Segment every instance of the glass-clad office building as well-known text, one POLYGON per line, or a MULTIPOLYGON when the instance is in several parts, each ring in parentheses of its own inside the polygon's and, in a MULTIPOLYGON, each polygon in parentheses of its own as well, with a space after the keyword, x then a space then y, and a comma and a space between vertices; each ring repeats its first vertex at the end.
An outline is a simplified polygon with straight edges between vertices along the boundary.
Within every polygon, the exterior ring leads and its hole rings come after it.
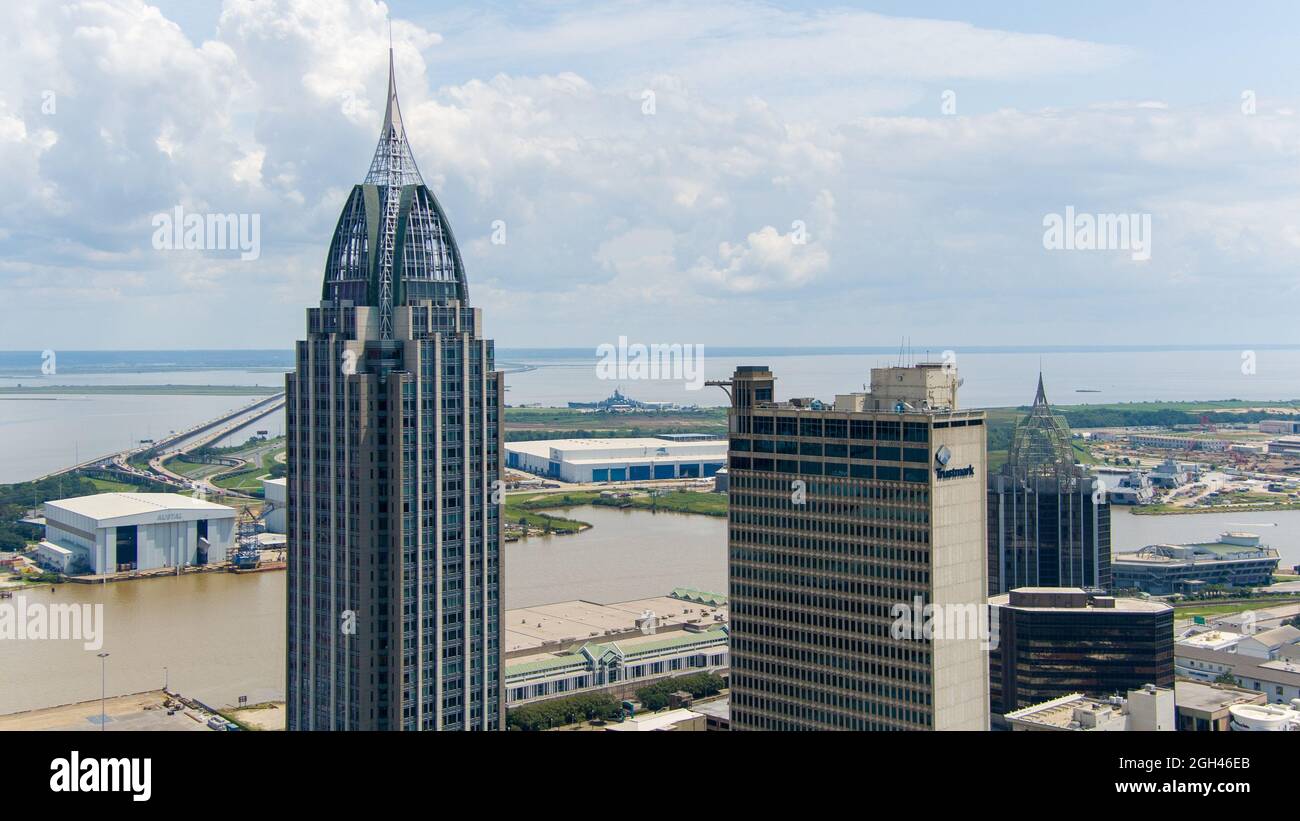
POLYGON ((990 651, 990 700, 992 713, 996 715, 1078 692, 1098 698, 1127 693, 1148 684, 1171 688, 1174 676, 1174 641, 1173 608, 1159 601, 1108 597, 1077 588, 1021 588, 989 599, 998 633, 990 651))
POLYGON ((1046 400, 1041 373, 1034 402, 1028 414, 1019 421, 1012 436, 1006 461, 999 470, 990 472, 988 498, 989 592, 991 596, 1024 586, 1058 587, 1067 586, 1107 591, 1112 587, 1110 511, 1103 480, 1094 478, 1076 459, 1069 428, 1062 416, 1054 413, 1046 400))

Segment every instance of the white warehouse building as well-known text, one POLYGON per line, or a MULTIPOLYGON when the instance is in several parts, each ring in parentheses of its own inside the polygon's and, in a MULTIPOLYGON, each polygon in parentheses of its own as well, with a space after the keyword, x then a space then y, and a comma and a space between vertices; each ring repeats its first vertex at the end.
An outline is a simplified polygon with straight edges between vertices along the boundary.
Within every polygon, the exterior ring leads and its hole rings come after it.
POLYGON ((232 508, 172 493, 106 493, 45 502, 46 542, 72 552, 68 572, 100 574, 134 570, 148 570, 181 565, 199 565, 224 561, 233 549, 236 535, 236 511, 232 508))
POLYGON ((284 478, 262 479, 265 503, 263 520, 268 533, 287 534, 287 480, 284 478))
POLYGON ((572 439, 507 442, 507 467, 574 483, 710 477, 726 465, 728 441, 724 438, 689 434, 646 438, 572 439))

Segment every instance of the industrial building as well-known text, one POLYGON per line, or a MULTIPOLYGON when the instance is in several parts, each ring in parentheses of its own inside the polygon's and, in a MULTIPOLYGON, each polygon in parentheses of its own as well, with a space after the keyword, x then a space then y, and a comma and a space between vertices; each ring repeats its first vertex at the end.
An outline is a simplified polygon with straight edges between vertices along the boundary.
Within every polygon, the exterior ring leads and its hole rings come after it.
POLYGON ((285 534, 287 530, 286 510, 287 506, 287 480, 283 478, 262 479, 264 491, 264 507, 262 513, 262 518, 267 532, 279 534, 285 534))
POLYGON ((1133 433, 1128 436, 1129 445, 1136 448, 1163 449, 1191 451, 1226 452, 1231 443, 1222 439, 1191 436, 1183 436, 1133 433))
POLYGON ((1004 715, 1030 705, 1076 693, 1103 698, 1151 684, 1168 689, 1174 682, 1173 608, 1160 602, 1095 595, 1078 588, 1021 588, 990 598, 991 621, 997 624, 996 641, 991 643, 989 658, 990 703, 993 714, 1004 715))
POLYGON ((1291 435, 1300 434, 1300 420, 1283 419, 1281 420, 1263 420, 1258 423, 1258 432, 1268 434, 1276 434, 1291 435))
POLYGON ((1272 454, 1300 454, 1300 437, 1295 437, 1289 436, 1276 439, 1268 443, 1268 452, 1272 454))
POLYGON ((539 440, 506 443, 507 467, 573 483, 589 483, 711 477, 726 465, 727 441, 724 437, 666 436, 635 438, 539 440))
POLYGON ((1112 564, 1115 588, 1119 590, 1136 590, 1153 595, 1162 595, 1195 593, 1208 586, 1249 587, 1271 584, 1280 560, 1278 551, 1262 543, 1259 535, 1241 532, 1222 533, 1217 542, 1176 545, 1172 544, 1150 545, 1134 552, 1115 554, 1112 564))
POLYGON ((78 574, 102 574, 224 562, 235 541, 236 511, 229 507, 172 493, 109 493, 45 502, 44 511, 46 534, 37 558, 48 562, 62 561, 61 572, 78 574))
POLYGON ((1110 505, 1102 484, 1077 463, 1066 419, 1050 410, 1040 372, 1035 398, 1029 413, 1016 424, 1006 462, 998 472, 989 475, 988 504, 989 594, 996 595, 1018 587, 1049 587, 1068 586, 1107 590, 1111 585, 1111 550, 1110 505))
POLYGON ((1121 478, 1116 487, 1106 489, 1106 499, 1110 504, 1133 505, 1144 505, 1153 503, 1155 499, 1155 489, 1148 475, 1139 471, 1134 471, 1121 478))
POLYGON ((915 366, 871 369, 870 392, 838 395, 832 407, 811 398, 774 402, 775 375, 765 366, 740 366, 725 384, 731 398, 729 571, 731 614, 731 730, 988 730, 987 649, 978 638, 894 637, 895 608, 923 602, 959 610, 981 608, 987 594, 985 413, 958 410, 956 369, 937 362, 915 366))

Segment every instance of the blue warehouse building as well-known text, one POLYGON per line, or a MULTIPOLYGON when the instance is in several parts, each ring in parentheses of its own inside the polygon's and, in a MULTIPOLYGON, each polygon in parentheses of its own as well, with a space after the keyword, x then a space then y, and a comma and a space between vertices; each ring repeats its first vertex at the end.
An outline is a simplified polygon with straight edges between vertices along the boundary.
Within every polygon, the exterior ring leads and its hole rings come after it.
POLYGON ((506 443, 507 467, 568 482, 580 483, 711 477, 726 464, 727 440, 722 438, 687 436, 664 436, 640 438, 539 440, 506 443))

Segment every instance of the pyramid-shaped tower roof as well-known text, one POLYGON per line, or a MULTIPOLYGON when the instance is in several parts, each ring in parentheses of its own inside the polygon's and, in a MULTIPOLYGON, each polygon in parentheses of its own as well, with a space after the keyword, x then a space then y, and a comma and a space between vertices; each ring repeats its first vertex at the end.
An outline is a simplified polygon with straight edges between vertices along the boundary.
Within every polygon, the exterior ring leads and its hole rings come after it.
POLYGON ((1042 374, 1040 371, 1034 402, 1028 415, 1019 421, 1014 431, 1008 454, 1008 468, 1017 475, 1039 475, 1064 473, 1072 470, 1076 462, 1068 424, 1063 417, 1053 412, 1046 398, 1042 374))

